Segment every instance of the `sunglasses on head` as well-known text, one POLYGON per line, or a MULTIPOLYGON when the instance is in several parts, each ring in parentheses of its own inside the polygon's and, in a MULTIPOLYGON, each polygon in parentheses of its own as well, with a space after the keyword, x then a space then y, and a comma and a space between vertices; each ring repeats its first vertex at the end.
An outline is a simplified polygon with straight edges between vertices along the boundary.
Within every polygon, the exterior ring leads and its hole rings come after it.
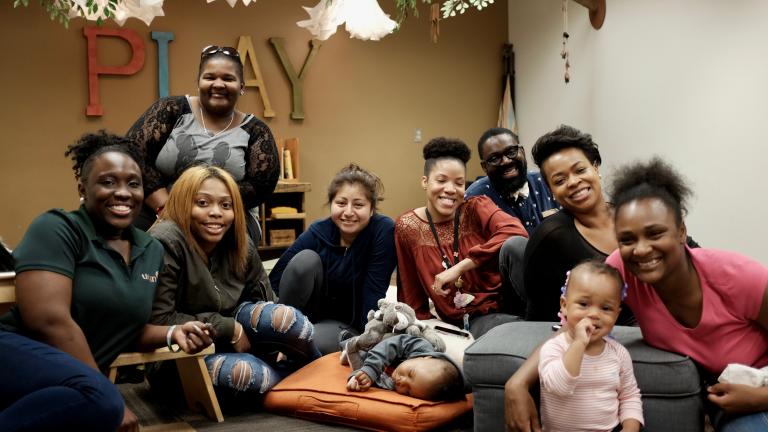
POLYGON ((490 155, 485 161, 487 164, 496 166, 502 163, 505 156, 508 160, 513 160, 524 147, 521 145, 512 145, 501 152, 490 155))
POLYGON ((202 50, 201 54, 201 58, 205 58, 216 54, 221 53, 238 61, 240 61, 240 57, 239 53, 236 48, 230 47, 223 47, 215 45, 209 45, 202 50))

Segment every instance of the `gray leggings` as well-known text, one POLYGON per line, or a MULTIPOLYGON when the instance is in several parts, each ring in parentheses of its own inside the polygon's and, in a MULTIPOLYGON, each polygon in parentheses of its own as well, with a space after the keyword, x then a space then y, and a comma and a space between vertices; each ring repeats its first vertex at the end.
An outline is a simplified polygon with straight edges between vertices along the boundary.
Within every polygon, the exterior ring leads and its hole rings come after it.
POLYGON ((339 351, 339 342, 341 334, 348 332, 352 335, 356 335, 360 333, 350 325, 330 318, 333 314, 333 306, 328 300, 328 291, 324 281, 323 265, 320 257, 315 251, 306 249, 295 255, 286 266, 280 281, 280 290, 279 303, 289 305, 301 311, 310 318, 315 327, 314 342, 322 354, 339 351))

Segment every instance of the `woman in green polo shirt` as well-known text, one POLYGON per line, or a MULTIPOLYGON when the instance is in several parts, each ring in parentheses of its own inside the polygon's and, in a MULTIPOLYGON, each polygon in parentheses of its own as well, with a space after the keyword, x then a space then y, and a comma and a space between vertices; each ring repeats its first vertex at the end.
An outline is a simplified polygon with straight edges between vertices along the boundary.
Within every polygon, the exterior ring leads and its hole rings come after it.
POLYGON ((34 429, 93 430, 115 429, 121 422, 126 429, 137 429, 137 418, 124 406, 116 389, 100 374, 91 372, 106 369, 121 352, 131 350, 148 350, 176 342, 185 352, 196 353, 213 342, 208 329, 203 323, 190 321, 178 326, 157 326, 148 324, 159 271, 163 263, 163 249, 159 242, 131 225, 143 202, 142 175, 138 158, 128 140, 103 132, 85 135, 67 150, 66 155, 71 156, 82 204, 77 211, 50 210, 33 221, 14 253, 15 260, 17 305, 0 320, 0 345, 4 348, 0 357, 0 430, 34 429), (27 339, 36 339, 47 346, 27 339))

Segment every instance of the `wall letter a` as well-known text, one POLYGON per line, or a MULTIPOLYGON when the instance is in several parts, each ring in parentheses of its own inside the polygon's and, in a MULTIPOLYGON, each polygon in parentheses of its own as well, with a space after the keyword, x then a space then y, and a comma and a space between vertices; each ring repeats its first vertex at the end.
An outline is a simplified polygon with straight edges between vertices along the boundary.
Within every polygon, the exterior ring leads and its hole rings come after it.
POLYGON ((256 87, 258 90, 264 106, 264 110, 263 117, 267 118, 271 118, 275 116, 275 113, 272 108, 269 99, 267 91, 259 65, 256 56, 250 36, 240 36, 237 49, 245 66, 245 59, 250 58, 252 68, 254 72, 255 79, 246 78, 244 83, 246 87, 256 87))

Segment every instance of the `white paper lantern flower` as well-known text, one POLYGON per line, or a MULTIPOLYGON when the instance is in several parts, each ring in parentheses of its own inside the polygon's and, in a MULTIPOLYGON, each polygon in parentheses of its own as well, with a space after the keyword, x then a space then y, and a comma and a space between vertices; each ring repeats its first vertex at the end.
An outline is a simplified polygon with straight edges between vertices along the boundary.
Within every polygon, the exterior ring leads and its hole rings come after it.
MULTIPOLYGON (((116 5, 113 18, 118 25, 122 26, 128 18, 136 18, 142 20, 146 25, 150 25, 154 18, 158 16, 165 16, 162 8, 164 0, 123 0, 116 5)), ((71 0, 81 8, 74 7, 69 11, 69 18, 82 17, 88 20, 95 21, 105 18, 102 11, 108 6, 110 0, 94 0, 98 7, 98 13, 90 13, 86 6, 87 0, 71 0)))
POLYGON ((362 40, 377 40, 393 32, 397 25, 381 8, 376 0, 321 0, 314 8, 303 7, 309 15, 309 19, 297 22, 298 26, 307 29, 317 40, 326 40, 335 33, 339 25, 346 23, 345 27, 352 37, 362 40))

